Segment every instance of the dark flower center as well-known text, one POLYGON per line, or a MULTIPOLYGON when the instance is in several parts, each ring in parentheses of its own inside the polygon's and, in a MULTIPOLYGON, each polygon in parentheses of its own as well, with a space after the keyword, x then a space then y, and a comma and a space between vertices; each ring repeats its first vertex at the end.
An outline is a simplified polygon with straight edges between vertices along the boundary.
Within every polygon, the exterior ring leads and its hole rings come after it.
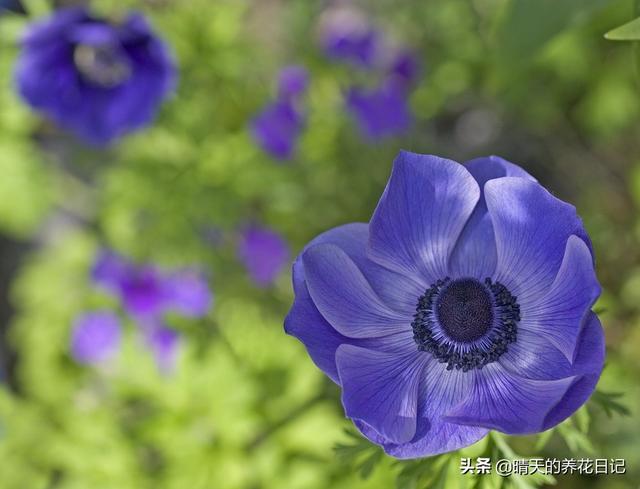
POLYGON ((113 45, 95 45, 79 44, 75 47, 74 54, 74 63, 79 72, 86 81, 94 85, 106 88, 112 88, 126 81, 131 75, 131 68, 126 58, 113 45))
POLYGON ((477 281, 472 279, 461 279, 447 284, 437 298, 435 306, 436 315, 443 329, 450 338, 459 342, 471 342, 484 336, 491 326, 494 318, 492 300, 490 292, 487 288, 477 281))
POLYGON ((435 283, 419 298, 412 326, 415 341, 420 351, 429 352, 442 363, 447 363, 447 369, 457 368, 466 371, 483 366, 495 361, 507 351, 508 345, 517 340, 517 324, 520 319, 520 307, 516 299, 505 286, 488 278, 483 283, 473 278, 464 278, 453 280, 447 277, 435 283))

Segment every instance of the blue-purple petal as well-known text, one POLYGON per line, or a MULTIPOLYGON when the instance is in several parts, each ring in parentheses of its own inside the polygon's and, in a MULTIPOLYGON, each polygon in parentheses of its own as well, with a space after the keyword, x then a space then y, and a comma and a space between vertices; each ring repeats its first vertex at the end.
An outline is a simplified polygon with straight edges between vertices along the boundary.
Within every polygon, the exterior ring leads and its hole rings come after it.
MULTIPOLYGON (((369 225, 364 223, 350 223, 332 229, 321 234, 310 242, 305 248, 303 252, 310 247, 319 244, 332 244, 337 246, 345 252, 353 261, 365 277, 374 291, 387 306, 403 314, 412 315, 415 311, 417 299, 425 290, 428 285, 414 280, 410 277, 390 270, 369 259, 367 253, 369 238, 369 225)), ((303 267, 302 260, 298 266, 303 267)))
POLYGON ((572 234, 567 241, 564 257, 554 281, 544 296, 538 301, 527 305, 522 309, 523 317, 518 327, 523 330, 528 330, 545 338, 565 355, 569 361, 573 361, 575 349, 583 320, 589 312, 592 305, 600 294, 601 289, 598 283, 593 266, 591 252, 582 239, 572 234))
POLYGON ((488 433, 488 428, 462 425, 447 421, 444 417, 449 410, 464 400, 472 388, 473 378, 468 373, 457 370, 446 370, 446 364, 439 363, 430 358, 423 372, 420 385, 416 434, 410 442, 399 444, 390 443, 387 439, 382 445, 387 453, 397 458, 413 458, 430 456, 455 450, 469 445, 484 437, 488 433))
POLYGON ((339 385, 339 379, 335 357, 336 351, 341 344, 347 344, 353 341, 336 331, 325 319, 320 313, 309 295, 305 281, 295 277, 301 273, 296 271, 296 265, 294 265, 294 281, 295 297, 294 302, 284 322, 284 328, 286 333, 295 337, 303 343, 313 361, 330 379, 339 385))
POLYGON ((507 176, 518 177, 534 181, 536 180, 518 166, 496 156, 491 156, 474 159, 464 164, 466 168, 476 180, 480 189, 480 197, 472 214, 467 222, 452 254, 450 264, 450 276, 468 276, 482 279, 492 276, 495 270, 497 261, 497 253, 492 222, 488 212, 484 192, 484 185, 490 180, 507 176))
POLYGON ((573 366, 573 372, 576 376, 563 397, 546 415, 542 429, 545 430, 561 422, 570 416, 581 406, 585 403, 594 391, 604 366, 605 347, 603 330, 599 320, 595 314, 590 314, 586 321, 577 349, 577 354, 573 366))
MULTIPOLYGON (((340 344, 349 344, 374 349, 396 348, 402 338, 391 339, 387 337, 384 342, 374 339, 350 338, 341 334, 320 314, 307 289, 303 260, 300 256, 293 264, 293 282, 295 297, 293 305, 285 320, 285 331, 300 340, 305 346, 314 363, 335 382, 340 383, 335 362, 335 353, 340 344)), ((424 291, 422 286, 401 275, 386 269, 367 259, 366 252, 368 237, 368 225, 363 223, 353 223, 334 228, 318 236, 307 245, 301 254, 311 247, 320 244, 330 244, 338 246, 349 256, 365 276, 373 289, 387 305, 410 316, 415 308, 415 298, 424 291)))
POLYGON ((417 399, 421 373, 426 359, 414 351, 404 354, 378 352, 350 345, 341 345, 338 350, 336 356, 342 389, 342 399, 346 414, 349 418, 361 420, 372 427, 385 438, 395 443, 406 443, 414 437, 416 429, 417 399))
POLYGON ((332 244, 318 244, 309 248, 302 256, 307 284, 311 296, 316 306, 323 316, 337 331, 346 336, 354 338, 373 338, 405 331, 411 336, 410 324, 411 316, 404 315, 386 306, 372 288, 360 270, 344 251, 332 244))
POLYGON ((416 154, 402 151, 395 161, 390 180, 371 219, 369 256, 381 265, 411 277, 427 286, 447 276, 449 259, 462 230, 477 203, 480 193, 478 185, 469 172, 461 164, 434 156, 416 154))
POLYGON ((545 417, 562 399, 572 385, 575 376, 552 380, 540 380, 530 379, 513 374, 497 363, 490 363, 480 370, 473 370, 474 381, 472 389, 466 400, 449 411, 445 417, 446 420, 456 423, 493 429, 509 434, 526 434, 539 432, 545 429, 545 417))
POLYGON ((583 225, 573 206, 556 198, 540 185, 527 179, 512 177, 506 177, 488 181, 485 185, 485 195, 495 234, 497 253, 497 266, 494 279, 504 284, 524 308, 542 298, 551 286, 563 261, 567 240, 574 234, 581 237, 585 235, 583 225))

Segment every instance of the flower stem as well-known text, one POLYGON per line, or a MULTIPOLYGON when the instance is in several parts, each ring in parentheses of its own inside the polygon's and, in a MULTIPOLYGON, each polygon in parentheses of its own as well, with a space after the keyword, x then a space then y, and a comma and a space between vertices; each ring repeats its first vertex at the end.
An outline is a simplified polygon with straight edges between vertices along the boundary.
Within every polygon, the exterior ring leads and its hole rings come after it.
POLYGON ((246 447, 247 451, 251 452, 258 448, 269 438, 275 433, 292 422, 298 419, 310 409, 320 402, 328 398, 326 389, 323 389, 323 391, 315 396, 309 399, 293 409, 288 413, 256 436, 246 447))

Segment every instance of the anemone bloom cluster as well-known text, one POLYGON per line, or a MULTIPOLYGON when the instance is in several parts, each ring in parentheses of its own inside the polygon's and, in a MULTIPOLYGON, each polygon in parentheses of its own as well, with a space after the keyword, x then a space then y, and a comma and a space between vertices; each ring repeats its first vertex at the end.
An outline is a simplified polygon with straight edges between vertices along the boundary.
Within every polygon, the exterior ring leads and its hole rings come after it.
MULTIPOLYGON (((97 258, 92 271, 92 279, 94 283, 118 298, 124 310, 138 325, 147 345, 154 355, 159 369, 164 372, 172 371, 179 342, 179 333, 166 325, 165 318, 167 314, 172 313, 191 318, 205 317, 212 304, 212 295, 203 274, 193 269, 163 270, 151 264, 135 264, 112 252, 102 251, 97 258)), ((120 327, 118 317, 113 313, 105 310, 82 314, 77 320, 72 335, 71 353, 81 363, 99 363, 110 357, 118 347, 120 336, 120 327)))
POLYGON ((382 446, 387 453, 398 458, 413 458, 446 452, 478 442, 491 429, 514 435, 544 431, 568 417, 588 399, 599 378, 604 362, 604 336, 598 317, 590 310, 600 293, 590 241, 574 207, 554 197, 523 169, 498 157, 479 158, 463 165, 443 158, 403 152, 396 159, 389 182, 369 223, 348 224, 323 233, 307 245, 293 265, 294 303, 285 321, 285 331, 301 340, 315 364, 341 387, 344 410, 367 439, 382 446))
POLYGON ((175 64, 167 46, 153 31, 143 16, 135 12, 118 21, 97 17, 83 6, 57 10, 52 16, 31 25, 22 41, 22 48, 16 70, 16 80, 18 91, 27 103, 90 144, 104 145, 125 134, 149 124, 153 120, 160 104, 174 88, 176 73, 175 64))

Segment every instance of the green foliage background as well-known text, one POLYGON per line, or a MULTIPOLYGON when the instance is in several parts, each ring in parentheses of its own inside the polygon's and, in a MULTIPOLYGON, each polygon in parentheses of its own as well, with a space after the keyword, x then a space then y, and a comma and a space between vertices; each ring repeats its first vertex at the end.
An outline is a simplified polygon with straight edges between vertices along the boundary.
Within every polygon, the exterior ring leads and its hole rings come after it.
MULTIPOLYGON (((373 145, 363 142, 343 108, 342 92, 351 82, 371 82, 364 74, 327 61, 317 49, 316 24, 324 5, 308 0, 97 0, 93 6, 112 15, 131 7, 144 10, 175 49, 180 68, 179 91, 164 107, 156 124, 105 152, 84 148, 24 107, 13 90, 12 69, 24 20, 10 16, 0 17, 0 243, 7 280, 0 288, 7 300, 5 317, 0 394, 0 489, 196 489, 458 487, 529 487, 553 483, 552 479, 459 476, 460 455, 626 458, 626 476, 558 476, 555 481, 560 488, 635 488, 640 483, 639 364, 640 332, 640 85, 635 44, 607 41, 604 33, 635 18, 633 2, 621 0, 494 0, 364 1, 360 4, 389 36, 416 48, 426 71, 410 102, 418 120, 410 134, 373 145), (576 204, 593 239, 604 294, 599 304, 607 338, 608 364, 598 389, 623 394, 619 399, 601 393, 561 428, 537 437, 493 437, 456 455, 399 464, 343 431, 351 424, 343 418, 338 391, 314 366, 299 342, 283 334, 282 321, 293 298, 288 275, 283 273, 274 287, 264 290, 253 287, 235 256, 237 226, 256 218, 285 234, 294 253, 321 231, 346 222, 368 220, 388 176, 392 160, 400 148, 464 160, 493 152, 523 166, 561 198, 576 204), (129 324, 119 360, 106 368, 80 368, 68 356, 70 322, 81 310, 115 303, 92 288, 86 275, 97 248, 105 244, 137 259, 172 265, 202 264, 211 274, 217 303, 204 321, 171 321, 186 337, 175 375, 161 376, 129 324), (274 76, 283 64, 302 63, 313 73, 305 104, 309 119, 295 161, 279 165, 253 146, 246 123, 274 93, 274 76), (608 416, 603 407, 620 400, 632 414, 608 416)), ((34 16, 47 13, 46 0, 25 2, 34 16)))

